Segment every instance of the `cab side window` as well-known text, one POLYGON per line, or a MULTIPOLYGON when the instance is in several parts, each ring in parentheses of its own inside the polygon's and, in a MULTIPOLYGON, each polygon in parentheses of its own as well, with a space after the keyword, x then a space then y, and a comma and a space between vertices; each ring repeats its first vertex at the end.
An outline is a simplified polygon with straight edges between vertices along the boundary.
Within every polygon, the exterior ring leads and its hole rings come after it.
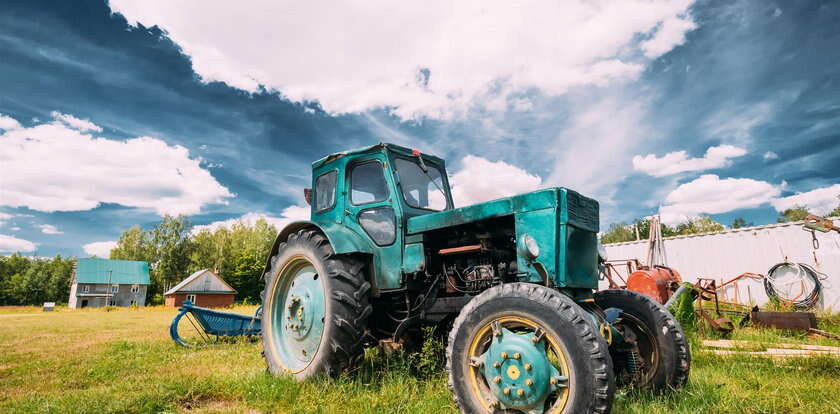
POLYGON ((352 167, 350 180, 351 192, 351 200, 352 204, 357 205, 383 201, 388 198, 388 189, 384 174, 382 162, 374 161, 357 165, 352 167))
POLYGON ((315 192, 316 201, 315 204, 315 210, 318 212, 330 209, 335 205, 336 185, 337 171, 331 171, 321 175, 316 179, 315 192))

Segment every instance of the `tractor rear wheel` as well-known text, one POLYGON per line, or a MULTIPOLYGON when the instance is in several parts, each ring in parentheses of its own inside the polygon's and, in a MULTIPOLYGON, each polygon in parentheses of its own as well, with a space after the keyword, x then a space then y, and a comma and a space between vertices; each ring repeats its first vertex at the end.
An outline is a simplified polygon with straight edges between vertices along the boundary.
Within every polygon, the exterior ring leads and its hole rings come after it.
POLYGON ((523 283, 512 283, 498 286, 487 290, 470 301, 459 314, 449 335, 447 350, 447 362, 448 384, 462 413, 522 412, 531 414, 544 413, 606 413, 610 412, 614 391, 613 371, 607 343, 597 332, 586 312, 572 300, 559 292, 539 285, 523 283))
POLYGON ((271 270, 265 274, 266 286, 263 295, 262 338, 265 358, 270 372, 275 375, 290 374, 301 380, 320 374, 337 375, 362 356, 368 317, 372 310, 369 300, 370 285, 363 274, 364 262, 350 257, 336 255, 326 238, 316 231, 307 229, 290 235, 286 242, 280 244, 276 255, 271 258, 271 270))
POLYGON ((613 343, 610 349, 618 385, 657 392, 682 387, 687 381, 690 369, 690 350, 682 328, 676 319, 660 304, 647 296, 630 290, 613 289, 596 292, 594 297, 597 305, 605 311, 608 320, 623 336, 621 343, 613 343))

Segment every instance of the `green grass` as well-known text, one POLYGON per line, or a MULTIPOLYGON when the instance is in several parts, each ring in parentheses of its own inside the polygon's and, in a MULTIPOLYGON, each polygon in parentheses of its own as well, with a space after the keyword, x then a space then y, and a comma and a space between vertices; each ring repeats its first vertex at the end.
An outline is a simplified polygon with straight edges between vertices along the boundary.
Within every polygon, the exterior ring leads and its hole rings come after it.
MULTIPOLYGON (((35 308, 0 311, 0 413, 110 413, 185 412, 193 413, 254 412, 299 413, 456 413, 447 388, 439 343, 418 354, 387 357, 375 350, 369 350, 364 365, 339 379, 322 379, 300 383, 284 378, 275 378, 266 374, 259 343, 240 342, 195 349, 176 348, 168 336, 167 328, 176 311, 155 306, 146 309, 86 310, 71 311, 63 307, 52 313, 38 313, 35 308)), ((840 360, 836 358, 814 358, 779 362, 753 357, 721 357, 698 351, 696 339, 690 383, 685 390, 664 396, 620 392, 616 397, 614 413, 840 413, 840 360)), ((790 332, 744 329, 736 332, 733 339, 796 343, 800 342, 840 345, 837 341, 803 339, 790 332)), ((233 311, 250 315, 254 307, 239 307, 233 311)), ((835 324, 824 328, 838 331, 835 324)))

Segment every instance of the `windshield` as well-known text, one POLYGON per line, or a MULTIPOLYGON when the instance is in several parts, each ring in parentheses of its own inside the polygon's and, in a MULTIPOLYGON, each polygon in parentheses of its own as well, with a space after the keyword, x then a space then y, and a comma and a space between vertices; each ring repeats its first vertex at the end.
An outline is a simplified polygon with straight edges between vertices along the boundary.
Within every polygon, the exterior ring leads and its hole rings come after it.
POLYGON ((437 168, 429 166, 425 172, 416 162, 401 158, 397 158, 394 163, 399 175, 401 188, 406 202, 409 206, 417 208, 439 211, 446 209, 447 203, 443 180, 440 172, 437 168))

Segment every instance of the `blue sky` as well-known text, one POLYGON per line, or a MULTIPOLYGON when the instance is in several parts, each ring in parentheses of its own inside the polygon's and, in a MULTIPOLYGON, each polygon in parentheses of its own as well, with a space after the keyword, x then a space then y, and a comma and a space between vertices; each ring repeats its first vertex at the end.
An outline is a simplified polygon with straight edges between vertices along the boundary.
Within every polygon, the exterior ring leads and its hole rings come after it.
POLYGON ((737 216, 758 224, 774 222, 780 210, 798 203, 824 213, 840 203, 840 34, 840 5, 836 2, 703 1, 637 2, 549 2, 522 9, 510 2, 427 2, 395 8, 386 4, 288 3, 243 6, 232 2, 188 1, 36 2, 2 0, 0 30, 0 253, 85 255, 101 251, 131 225, 151 226, 167 213, 189 215, 195 224, 217 226, 231 220, 267 217, 278 225, 305 215, 301 193, 309 182, 309 162, 329 153, 382 141, 395 142, 446 158, 458 206, 550 186, 566 186, 600 200, 603 226, 659 212, 670 222, 705 213, 727 225, 737 216))

